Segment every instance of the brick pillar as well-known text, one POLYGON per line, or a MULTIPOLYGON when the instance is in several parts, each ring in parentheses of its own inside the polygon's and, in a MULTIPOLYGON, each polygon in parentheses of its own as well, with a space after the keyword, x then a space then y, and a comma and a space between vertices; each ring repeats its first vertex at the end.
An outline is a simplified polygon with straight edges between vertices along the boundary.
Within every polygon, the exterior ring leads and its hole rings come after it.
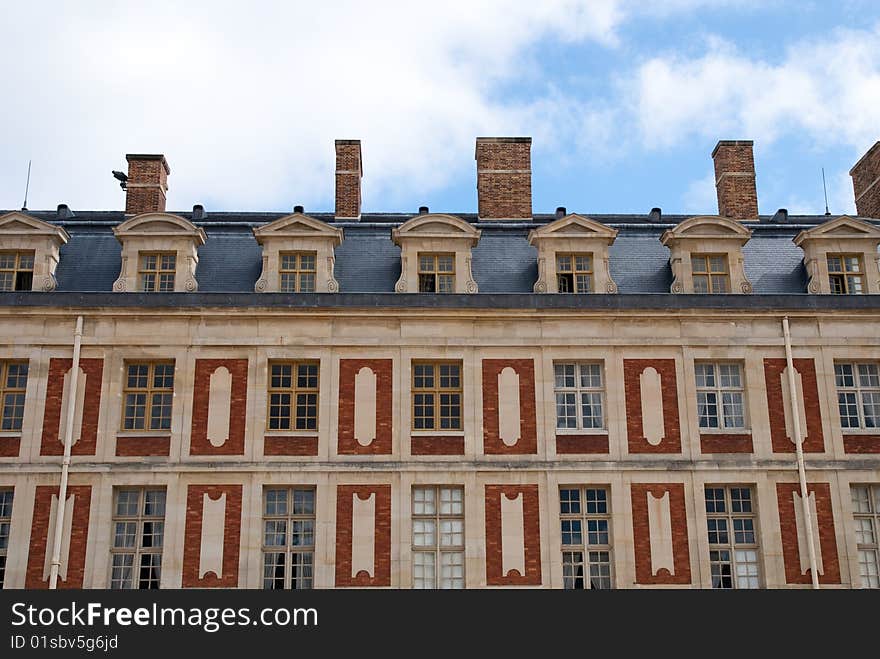
POLYGON ((857 213, 861 217, 880 218, 880 142, 878 140, 852 168, 849 173, 853 181, 854 194, 857 213))
POLYGON ((167 177, 170 173, 170 168, 163 154, 127 154, 125 159, 129 162, 128 180, 126 184, 126 214, 135 215, 148 212, 164 212, 166 208, 167 177))
POLYGON ((752 141, 736 141, 724 140, 719 141, 712 153, 714 164, 719 215, 739 220, 758 218, 758 211, 755 170, 752 141))
POLYGON ((530 158, 531 137, 517 137, 499 138, 479 137, 476 141, 475 157, 477 165, 478 212, 479 219, 532 219, 531 170, 530 158))
POLYGON ((360 140, 335 140, 336 156, 336 195, 335 218, 340 219, 360 219, 361 211, 361 181, 363 174, 360 140))

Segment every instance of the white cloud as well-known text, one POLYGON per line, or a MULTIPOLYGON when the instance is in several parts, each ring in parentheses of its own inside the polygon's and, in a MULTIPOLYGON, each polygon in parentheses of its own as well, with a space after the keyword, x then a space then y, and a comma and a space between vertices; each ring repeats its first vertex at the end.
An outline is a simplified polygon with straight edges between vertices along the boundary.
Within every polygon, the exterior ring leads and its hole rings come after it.
POLYGON ((687 187, 682 198, 682 208, 680 212, 698 214, 696 213, 710 214, 714 213, 717 206, 717 196, 715 184, 714 171, 710 169, 705 177, 692 181, 687 187))

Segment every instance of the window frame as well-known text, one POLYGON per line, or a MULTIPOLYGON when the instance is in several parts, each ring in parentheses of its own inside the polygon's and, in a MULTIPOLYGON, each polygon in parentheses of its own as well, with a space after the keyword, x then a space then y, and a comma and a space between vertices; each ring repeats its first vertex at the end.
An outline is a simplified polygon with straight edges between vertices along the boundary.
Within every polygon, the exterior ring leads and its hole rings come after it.
POLYGON ((880 362, 869 360, 853 360, 851 361, 834 361, 834 369, 835 389, 837 396, 837 405, 840 428, 844 434, 862 432, 874 434, 880 433, 880 409, 876 417, 875 425, 868 425, 866 421, 864 395, 872 394, 876 401, 870 405, 880 405, 880 386, 862 385, 860 379, 859 366, 870 366, 876 368, 878 378, 880 378, 880 362), (844 418, 850 419, 854 417, 850 414, 843 415, 842 404, 850 407, 851 403, 841 403, 841 396, 853 395, 855 399, 855 405, 857 413, 858 425, 854 426, 844 425, 844 418), (838 367, 852 367, 851 375, 853 380, 853 386, 840 385, 840 378, 847 377, 846 374, 839 374, 838 367))
MULTIPOLYGON (((708 552, 710 588, 724 590, 761 589, 765 587, 765 578, 759 530, 760 525, 756 485, 732 483, 716 484, 705 483, 703 489, 703 508, 706 518, 706 537, 708 552), (733 490, 747 490, 749 495, 750 512, 733 511, 733 490), (737 528, 734 520, 751 520, 751 532, 754 538, 752 543, 736 541, 737 528), (709 490, 715 491, 722 490, 725 511, 709 511, 709 490), (729 565, 730 571, 729 575, 720 574, 717 586, 713 569, 715 565, 729 565), (739 561, 736 551, 754 552, 754 563, 739 561), (739 575, 737 568, 741 565, 755 565, 756 574, 739 575), (727 560, 713 559, 713 552, 727 551, 729 555, 727 560), (740 576, 755 580, 755 585, 741 586, 739 582, 740 576), (727 542, 712 542, 713 531, 720 540, 720 533, 726 533, 727 542), (721 580, 727 575, 730 579, 730 586, 726 588, 721 580), (723 529, 717 524, 720 519, 724 521, 723 529)), ((741 533, 747 533, 743 524, 741 533)), ((746 501, 741 496, 738 501, 746 501)))
MULTIPOLYGON (((0 256, 13 255, 15 262, 12 268, 0 268, 0 276, 11 273, 12 281, 12 288, 4 288, 0 287, 0 291, 4 292, 27 291, 33 290, 33 282, 36 254, 36 250, 0 250, 0 256), (30 274, 30 286, 24 285, 19 288, 19 274, 30 274), (20 265, 23 257, 30 257, 30 267, 20 265)), ((1 282, 6 277, 0 277, 1 282)))
POLYGON ((589 294, 595 292, 595 262, 593 252, 557 252, 555 255, 557 287, 557 292, 565 294, 589 294), (572 284, 572 290, 562 290, 561 283, 564 275, 570 275, 572 284), (589 259, 589 269, 585 270, 579 270, 577 266, 577 258, 584 258, 589 259), (579 290, 578 276, 583 276, 587 278, 588 283, 587 290, 579 290), (570 268, 566 270, 561 269, 560 260, 567 257, 570 261, 570 268))
MULTIPOLYGON (((123 364, 123 373, 122 406, 120 424, 120 431, 124 433, 157 433, 170 434, 174 416, 174 388, 176 377, 176 361, 172 359, 150 359, 148 360, 125 360, 123 364), (145 401, 143 419, 143 427, 126 427, 129 418, 136 420, 137 416, 127 417, 128 399, 129 395, 145 395, 145 401), (130 367, 147 365, 147 387, 130 386, 129 382, 130 374, 130 367), (155 387, 155 371, 157 366, 171 366, 171 387, 155 387), (154 416, 154 408, 164 408, 163 404, 154 404, 155 395, 171 395, 167 418, 168 422, 167 427, 162 427, 161 420, 166 419, 165 415, 154 416), (156 428, 152 427, 154 418, 160 419, 160 426, 156 428)), ((134 405, 135 409, 142 406, 134 405)), ((167 371, 164 377, 168 377, 167 371)))
MULTIPOLYGON (((411 390, 411 403, 410 407, 411 417, 410 427, 413 432, 436 434, 437 433, 461 433, 464 429, 464 368, 462 360, 436 360, 414 359, 411 363, 411 376, 410 380, 411 390), (450 419, 457 419, 457 426, 443 427, 443 417, 441 413, 442 404, 440 399, 443 394, 450 395, 458 395, 458 406, 459 413, 457 417, 449 416, 450 419), (432 427, 417 427, 417 419, 427 419, 427 416, 417 416, 416 412, 417 404, 417 395, 433 394, 433 404, 432 427), (444 366, 458 366, 458 387, 440 387, 440 369, 444 366), (416 371, 418 366, 431 366, 434 370, 433 378, 435 383, 433 387, 416 387, 416 371)), ((447 407, 454 407, 451 401, 447 407)), ((427 403, 422 403, 421 407, 426 407, 427 403)))
POLYGON ((866 273, 864 264, 863 255, 859 253, 848 253, 826 252, 825 257, 826 267, 828 274, 829 290, 830 294, 837 295, 864 295, 866 284, 866 273), (858 277, 861 290, 857 292, 852 292, 849 277, 858 277), (859 269, 856 271, 847 271, 846 266, 847 259, 855 259, 859 269), (841 270, 832 271, 830 261, 834 258, 839 258, 841 263, 841 270), (842 286, 842 290, 836 291, 835 281, 839 281, 842 286))
POLYGON ((447 294, 456 292, 456 256, 455 252, 435 252, 428 251, 417 253, 417 269, 418 293, 424 293, 447 294), (441 271, 439 268, 439 258, 450 258, 452 270, 448 271, 441 271), (433 277, 433 283, 434 291, 423 290, 423 277, 433 277), (441 277, 449 277, 450 285, 448 290, 441 290, 441 277), (425 258, 432 258, 432 270, 424 270, 422 266, 425 258))
POLYGON ((557 490, 559 497, 558 519, 559 525, 563 583, 563 589, 580 590, 598 590, 615 589, 615 582, 612 501, 612 494, 610 485, 587 484, 585 485, 560 485, 557 490), (572 512, 571 507, 575 501, 569 497, 564 497, 562 492, 577 492, 578 512, 572 512), (581 574, 566 575, 566 566, 581 567, 581 574), (608 542, 590 542, 591 535, 595 535, 597 539, 601 539, 604 533, 608 542), (572 539, 576 536, 580 536, 580 542, 566 542, 566 534, 572 539), (595 503, 597 510, 590 513, 587 504, 591 502, 595 503), (600 501, 604 503, 604 512, 598 511, 600 501), (594 499, 588 498, 588 492, 597 493, 594 499), (593 585, 595 579, 598 584, 607 584, 607 587, 593 585), (601 574, 602 567, 607 567, 607 574, 601 574), (574 560, 576 554, 580 554, 581 561, 574 560), (601 554, 605 554, 604 560, 600 560, 601 554), (594 566, 599 573, 593 574, 594 566), (598 497, 599 492, 603 493, 603 498, 598 497), (577 587, 578 579, 583 583, 577 587), (590 522, 595 522, 595 526, 591 526, 590 522), (570 509, 565 510, 566 503, 570 509))
POLYGON ((279 268, 278 272, 279 292, 288 293, 315 293, 317 283, 317 250, 290 250, 278 252, 278 260, 279 268), (304 256, 312 259, 312 268, 304 268, 302 262, 304 256), (284 268, 285 258, 294 258, 294 268, 284 268), (311 275, 311 287, 304 287, 303 282, 304 275, 311 275), (292 276, 293 284, 292 290, 289 285, 285 288, 285 275, 292 276))
POLYGON ((727 294, 731 293, 731 276, 729 258, 729 254, 725 252, 714 253, 693 252, 689 254, 691 267, 691 281, 694 294, 727 294), (722 259, 724 266, 724 272, 711 270, 711 261, 714 257, 722 259), (724 276, 726 290, 720 291, 714 290, 716 286, 713 282, 713 277, 724 276), (696 281, 698 277, 706 277, 707 289, 704 291, 697 291, 696 281), (705 265, 706 269, 702 271, 694 271, 694 260, 701 260, 705 265))
MULTIPOLYGON (((578 360, 554 360, 553 365, 553 383, 555 420, 555 432, 560 433, 589 433, 594 432, 603 434, 608 432, 607 398, 605 368, 604 361, 578 360), (598 395, 599 399, 599 404, 601 415, 601 426, 585 426, 583 395, 598 395), (560 407, 559 396, 575 395, 575 426, 560 426, 560 407), (582 370, 583 366, 598 367, 600 382, 600 387, 585 387, 581 385, 582 379, 582 370), (575 366, 574 379, 575 383, 574 387, 559 386, 557 382, 557 367, 575 366)), ((595 407, 594 403, 590 403, 591 409, 595 407)), ((561 418, 571 418, 567 415, 561 418)), ((567 401, 563 406, 568 407, 567 401)))
MULTIPOLYGON (((167 506, 167 489, 163 486, 141 485, 139 486, 118 486, 113 488, 110 539, 110 576, 109 589, 116 590, 161 589, 167 506), (118 581, 115 577, 116 557, 132 555, 130 585, 126 587, 113 585, 118 581), (137 511, 136 515, 119 514, 119 496, 120 492, 137 492, 137 511), (135 524, 135 539, 133 547, 117 546, 118 528, 119 524, 135 524), (147 492, 160 492, 162 496, 162 515, 147 515, 145 511, 147 492), (158 556, 158 565, 151 566, 156 572, 156 579, 145 581, 148 585, 144 588, 142 560, 144 556, 158 556), (161 525, 161 545, 147 547, 143 545, 144 538, 148 536, 155 538, 157 533, 146 534, 144 526, 149 523, 161 525)), ((118 566, 122 569, 126 566, 118 566)))
POLYGON ((851 484, 850 489, 854 524, 857 564, 862 588, 871 589, 880 589, 880 484, 874 483, 851 484), (860 510, 860 503, 856 495, 857 490, 865 490, 867 495, 867 510, 860 510), (867 520, 868 526, 867 532, 871 534, 872 542, 862 542, 865 527, 858 522, 867 520), (873 561, 868 555, 863 562, 863 555, 873 553, 873 561), (871 572, 864 572, 862 568, 868 568, 871 572))
MULTIPOLYGON (((271 432, 295 432, 314 434, 318 432, 320 419, 320 399, 321 371, 320 360, 305 359, 295 360, 280 359, 268 361, 268 368, 266 406, 266 431, 271 432), (273 369, 277 366, 289 366, 291 370, 290 377, 291 383, 289 387, 279 386, 273 388, 273 369), (299 386, 299 367, 315 367, 315 386, 299 386), (314 407, 314 416, 307 414, 301 417, 297 413, 300 407, 299 396, 314 396, 313 406, 307 400, 302 406, 306 408, 314 407), (273 407, 288 408, 289 416, 277 415, 273 416, 273 407), (280 396, 289 395, 288 403, 278 402, 274 404, 273 399, 275 395, 280 396), (297 428, 300 418, 305 420, 305 427, 297 428), (279 427, 272 427, 273 419, 279 419, 279 427), (314 427, 310 429, 308 422, 309 418, 314 420, 314 427), (286 428, 280 421, 287 418, 286 428)), ((312 378, 307 372, 304 377, 312 378)))
MULTIPOLYGON (((466 588, 466 518, 464 485, 442 485, 414 484, 411 489, 411 522, 412 588, 438 590, 466 588), (433 585, 417 586, 417 568, 422 567, 418 564, 417 555, 429 555, 433 556, 433 585), (443 522, 460 523, 461 544, 443 544, 443 522), (433 503, 433 513, 417 513, 417 491, 432 491, 433 503), (430 544, 417 544, 416 539, 418 522, 433 524, 432 536, 434 541, 430 544), (444 582, 443 567, 455 568, 461 566, 461 576, 451 576, 444 582), (461 562, 447 565, 443 563, 444 555, 453 555, 461 562), (452 498, 444 502, 443 495, 444 491, 460 493, 459 499, 452 498), (450 503, 450 509, 455 510, 455 503, 460 507, 460 513, 453 512, 443 513, 443 503, 450 503)), ((447 535, 456 536, 456 530, 452 526, 447 535)))
POLYGON ((148 293, 161 293, 174 292, 176 284, 177 252, 173 250, 139 250, 137 254, 137 275, 138 291, 148 293), (156 257, 156 268, 147 269, 144 265, 144 258, 156 257), (162 257, 173 257, 173 263, 170 269, 163 267, 162 257), (162 278, 170 273, 171 277, 170 288, 161 285, 162 278), (147 288, 145 275, 154 275, 152 288, 147 288))
MULTIPOLYGON (((261 544, 262 590, 306 590, 314 588, 317 523, 317 489, 315 485, 294 485, 267 485, 263 487, 261 501, 261 525, 260 530, 261 544), (284 491, 286 511, 282 513, 268 514, 268 495, 269 491, 284 491), (271 555, 284 554, 284 570, 282 587, 277 587, 278 577, 267 574, 268 568, 273 566, 277 570, 277 564, 268 565, 267 560, 271 555), (284 544, 267 544, 266 540, 269 535, 269 523, 277 524, 284 521, 284 544), (311 513, 296 512, 296 492, 311 494, 311 513), (294 544, 293 539, 300 536, 311 536, 311 544, 294 544), (298 557, 297 567, 303 571, 298 575, 294 575, 294 557, 298 557), (311 522, 311 533, 305 530, 305 524, 311 522), (300 524, 300 534, 295 533, 296 524, 300 524)), ((278 535, 277 525, 271 533, 278 535)))
POLYGON ((746 434, 751 432, 748 411, 748 402, 745 364, 741 361, 731 360, 719 360, 721 361, 697 359, 694 363, 694 384, 696 396, 696 411, 699 433, 724 433, 729 434, 741 433, 746 434), (741 393, 742 426, 727 425, 728 415, 725 414, 724 393, 741 393), (703 426, 700 399, 700 393, 714 393, 716 397, 716 415, 718 422, 717 426, 703 426), (739 368, 740 387, 729 386, 724 388, 721 383, 721 366, 735 366, 739 368), (697 380, 697 367, 706 365, 714 367, 715 386, 699 386, 697 380))
POLYGON ((12 510, 14 502, 14 488, 4 487, 0 489, 0 590, 4 588, 6 566, 8 554, 9 540, 11 529, 12 510))
POLYGON ((27 387, 29 375, 29 360, 0 360, 0 432, 6 433, 11 432, 21 433, 22 429, 26 402, 27 387), (9 380, 9 370, 11 366, 16 366, 20 369, 16 378, 24 378, 23 386, 8 386, 9 380), (11 427, 6 427, 10 418, 7 413, 10 408, 16 412, 20 409, 20 417, 16 414, 11 417, 11 427), (16 398, 15 402, 11 406, 6 403, 10 395, 16 398), (20 406, 17 400, 20 396, 20 406))

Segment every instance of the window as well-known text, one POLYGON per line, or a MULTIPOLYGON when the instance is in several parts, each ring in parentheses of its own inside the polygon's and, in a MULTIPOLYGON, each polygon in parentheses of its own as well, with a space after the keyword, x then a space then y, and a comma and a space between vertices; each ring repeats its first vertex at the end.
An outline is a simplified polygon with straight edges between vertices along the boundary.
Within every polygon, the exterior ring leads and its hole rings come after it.
POLYGON ((723 254, 714 255, 708 254, 692 254, 691 258, 694 293, 730 293, 729 276, 727 256, 723 254))
POLYGON ((317 362, 270 362, 270 370, 268 404, 268 430, 317 430, 319 374, 319 366, 317 362))
POLYGON ((593 289, 593 259, 592 254, 569 254, 556 254, 557 270, 557 287, 559 293, 591 293, 593 289))
POLYGON ((139 272, 140 290, 144 292, 173 292, 175 288, 176 254, 159 252, 139 252, 139 272))
POLYGON ((419 253, 419 266, 418 270, 419 292, 440 293, 453 293, 455 289, 455 255, 451 253, 441 254, 419 253))
POLYGON ((709 429, 728 430, 745 428, 744 391, 741 365, 734 363, 695 363, 695 369, 699 425, 700 429, 709 429))
POLYGON ((860 579, 863 588, 880 588, 880 545, 878 539, 880 535, 880 486, 876 485, 854 486, 851 491, 855 522, 860 579))
POLYGON ((609 489, 587 487, 583 488, 561 488, 560 493, 563 581, 565 589, 612 589, 610 517, 609 504, 609 489))
POLYGON ((280 252, 280 284, 279 288, 280 292, 297 293, 315 292, 316 270, 316 252, 280 252))
POLYGON ((413 364, 413 403, 412 426, 414 430, 462 430, 461 406, 462 400, 461 363, 446 362, 428 363, 419 362, 413 364))
POLYGON ((263 589, 311 589, 313 585, 313 575, 316 515, 315 510, 315 489, 306 487, 278 488, 273 487, 264 489, 262 553, 264 570, 263 589))
POLYGON ((880 429, 880 363, 836 363, 834 368, 841 425, 843 429, 880 429))
POLYGON ((712 589, 752 589, 760 587, 756 522, 751 488, 739 486, 725 487, 705 486, 705 497, 712 589))
POLYGON ((413 487, 413 504, 412 515, 413 587, 417 589, 464 589, 464 522, 463 489, 459 487, 430 487, 413 487))
POLYGON ((135 488, 120 488, 115 491, 113 520, 111 589, 158 589, 160 585, 166 494, 163 489, 135 488))
POLYGON ((826 254, 829 276, 830 294, 854 295, 863 294, 864 271, 861 257, 857 255, 833 254, 826 254))
POLYGON ((0 291, 32 291, 34 263, 34 251, 9 251, 0 253, 0 291))
POLYGON ((171 423, 174 377, 174 362, 139 362, 137 363, 126 363, 126 379, 124 391, 123 430, 170 430, 171 423))
POLYGON ((602 363, 556 363, 554 365, 557 429, 604 429, 604 392, 602 370, 602 363))
POLYGON ((21 431, 22 425, 29 365, 27 362, 0 362, 0 398, 2 398, 2 408, 0 408, 0 431, 21 431))
POLYGON ((5 570, 6 564, 10 530, 13 496, 13 490, 0 490, 0 589, 2 589, 5 581, 5 570))

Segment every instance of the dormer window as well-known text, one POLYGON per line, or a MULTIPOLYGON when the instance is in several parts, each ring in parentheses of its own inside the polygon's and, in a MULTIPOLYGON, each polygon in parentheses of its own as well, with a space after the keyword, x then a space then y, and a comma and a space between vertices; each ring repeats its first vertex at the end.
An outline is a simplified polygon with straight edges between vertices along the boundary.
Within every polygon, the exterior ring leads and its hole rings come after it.
POLYGON ((864 293, 864 271, 861 256, 852 254, 828 254, 826 258, 828 268, 830 293, 842 295, 859 295, 864 293))
POLYGON ((691 259, 693 282, 693 292, 697 294, 716 293, 730 293, 730 281, 727 254, 692 254, 691 259))
POLYGON ((18 251, 16 252, 0 252, 0 291, 31 291, 33 286, 34 251, 18 251))
POLYGON ((586 294, 612 294, 617 292, 617 286, 610 274, 609 249, 617 235, 618 231, 591 219, 577 214, 569 214, 530 232, 528 236, 529 244, 537 249, 538 278, 533 287, 535 293, 586 294))
POLYGON ((856 295, 880 294, 880 258, 877 251, 880 244, 880 228, 871 223, 859 219, 842 216, 824 222, 808 230, 801 231, 792 241, 804 251, 804 264, 808 275, 807 292, 814 294, 856 295))
POLYGON ((559 293, 593 293, 593 258, 591 253, 556 253, 556 264, 557 286, 559 293))
POLYGON ((310 293, 315 292, 316 272, 316 262, 317 258, 315 250, 307 252, 281 252, 279 266, 279 291, 287 293, 310 293))
POLYGON ((172 253, 152 252, 140 252, 139 257, 139 290, 143 292, 174 292, 176 266, 176 254, 172 253))
POLYGON ((419 292, 428 293, 455 293, 455 255, 450 253, 441 254, 431 253, 419 253, 419 269, 418 273, 419 285, 419 292))

